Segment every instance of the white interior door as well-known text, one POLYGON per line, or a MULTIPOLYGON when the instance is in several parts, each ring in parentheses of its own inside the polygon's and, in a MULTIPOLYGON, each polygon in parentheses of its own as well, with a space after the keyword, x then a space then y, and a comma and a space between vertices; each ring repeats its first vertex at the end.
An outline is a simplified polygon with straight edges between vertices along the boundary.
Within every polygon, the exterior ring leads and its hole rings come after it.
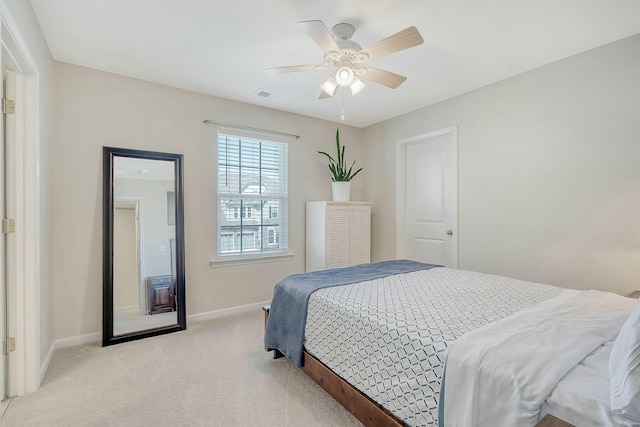
POLYGON ((398 257, 456 268, 458 264, 457 239, 457 134, 456 128, 451 128, 398 142, 398 257))
MULTIPOLYGON (((5 251, 5 234, 0 229, 0 332, 2 343, 6 343, 7 333, 7 299, 5 251)), ((2 136, 0 146, 0 218, 5 218, 5 157, 4 153, 5 149, 5 124, 3 119, 0 123, 1 128, 0 132, 2 136)), ((7 396, 8 389, 7 384, 8 358, 5 352, 5 348, 3 348, 1 353, 0 380, 0 401, 4 400, 7 396)), ((6 73, 2 70, 3 81, 1 91, 0 98, 4 96, 5 90, 6 73)))
MULTIPOLYGON (((22 243, 19 238, 20 230, 5 235, 1 230, 3 245, 3 254, 2 258, 4 266, 2 274, 6 291, 5 296, 7 302, 13 302, 6 305, 5 328, 5 339, 11 337, 16 343, 13 350, 4 355, 5 369, 5 395, 10 397, 18 394, 16 390, 19 385, 15 379, 22 367, 21 355, 24 349, 20 338, 25 325, 21 321, 21 307, 12 303, 24 295, 21 288, 17 284, 21 280, 20 269, 19 249, 22 243)), ((15 107, 14 114, 3 114, 3 147, 4 151, 3 166, 3 218, 17 218, 21 195, 18 190, 20 178, 18 174, 18 166, 21 162, 23 152, 18 142, 21 138, 21 118, 19 114, 15 114, 15 107)), ((19 105, 22 101, 21 86, 22 76, 3 68, 3 97, 12 100, 19 105)))
POLYGON ((140 311, 139 290, 139 248, 137 228, 137 202, 116 202, 114 212, 114 257, 113 261, 114 267, 114 290, 114 311, 128 312, 135 311, 137 315, 140 311))

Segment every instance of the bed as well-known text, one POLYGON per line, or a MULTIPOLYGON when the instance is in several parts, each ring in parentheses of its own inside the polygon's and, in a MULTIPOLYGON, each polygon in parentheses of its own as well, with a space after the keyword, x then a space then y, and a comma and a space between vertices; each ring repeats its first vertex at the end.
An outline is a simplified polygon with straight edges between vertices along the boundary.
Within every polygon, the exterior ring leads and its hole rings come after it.
MULTIPOLYGON (((623 376, 631 385, 622 395, 630 398, 612 410, 601 386, 609 384, 610 370, 603 368, 613 356, 616 340, 636 311, 634 300, 603 292, 571 290, 504 277, 442 267, 405 260, 398 260, 290 276, 276 285, 265 332, 265 347, 290 358, 366 425, 401 425, 418 426, 457 425, 535 425, 557 415, 575 425, 613 425, 613 413, 627 423, 625 417, 636 417, 633 408, 640 400, 634 400, 635 368, 634 347, 617 351, 623 376), (597 390, 597 396, 586 396, 584 402, 596 401, 589 407, 594 411, 576 411, 576 392, 597 390), (496 399, 507 403, 495 404, 496 399)), ((640 327, 627 326, 632 336, 640 327)))

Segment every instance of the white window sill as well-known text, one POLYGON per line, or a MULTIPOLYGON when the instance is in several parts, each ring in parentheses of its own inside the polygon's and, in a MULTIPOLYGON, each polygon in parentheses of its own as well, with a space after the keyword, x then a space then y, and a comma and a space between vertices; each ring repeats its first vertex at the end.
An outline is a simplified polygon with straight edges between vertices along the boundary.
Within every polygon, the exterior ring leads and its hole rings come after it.
POLYGON ((235 257, 227 257, 210 260, 210 267, 221 267, 237 265, 261 263, 270 262, 274 262, 292 259, 296 256, 292 253, 285 253, 287 254, 266 255, 262 254, 262 255, 235 257))

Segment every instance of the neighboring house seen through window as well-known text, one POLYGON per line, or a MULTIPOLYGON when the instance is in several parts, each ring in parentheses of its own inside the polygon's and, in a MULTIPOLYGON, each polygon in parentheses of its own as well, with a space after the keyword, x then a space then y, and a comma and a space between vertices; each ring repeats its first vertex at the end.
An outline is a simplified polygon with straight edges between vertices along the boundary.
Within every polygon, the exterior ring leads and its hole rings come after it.
POLYGON ((287 144, 264 139, 246 138, 221 132, 218 137, 218 178, 217 199, 218 203, 217 248, 218 259, 230 256, 252 256, 283 254, 287 253, 287 216, 288 206, 287 183, 287 144))

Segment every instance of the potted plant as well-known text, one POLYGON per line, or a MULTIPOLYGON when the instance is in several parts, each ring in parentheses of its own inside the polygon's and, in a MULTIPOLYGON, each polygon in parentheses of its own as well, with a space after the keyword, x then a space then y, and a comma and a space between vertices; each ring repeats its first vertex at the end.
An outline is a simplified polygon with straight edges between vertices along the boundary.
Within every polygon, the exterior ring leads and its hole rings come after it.
POLYGON ((322 151, 317 152, 327 157, 329 161, 328 166, 332 176, 332 192, 334 201, 349 201, 350 195, 351 180, 363 169, 361 168, 353 171, 355 164, 355 159, 348 169, 345 157, 345 146, 341 146, 339 136, 339 129, 337 129, 336 134, 337 159, 334 159, 329 153, 322 151))

